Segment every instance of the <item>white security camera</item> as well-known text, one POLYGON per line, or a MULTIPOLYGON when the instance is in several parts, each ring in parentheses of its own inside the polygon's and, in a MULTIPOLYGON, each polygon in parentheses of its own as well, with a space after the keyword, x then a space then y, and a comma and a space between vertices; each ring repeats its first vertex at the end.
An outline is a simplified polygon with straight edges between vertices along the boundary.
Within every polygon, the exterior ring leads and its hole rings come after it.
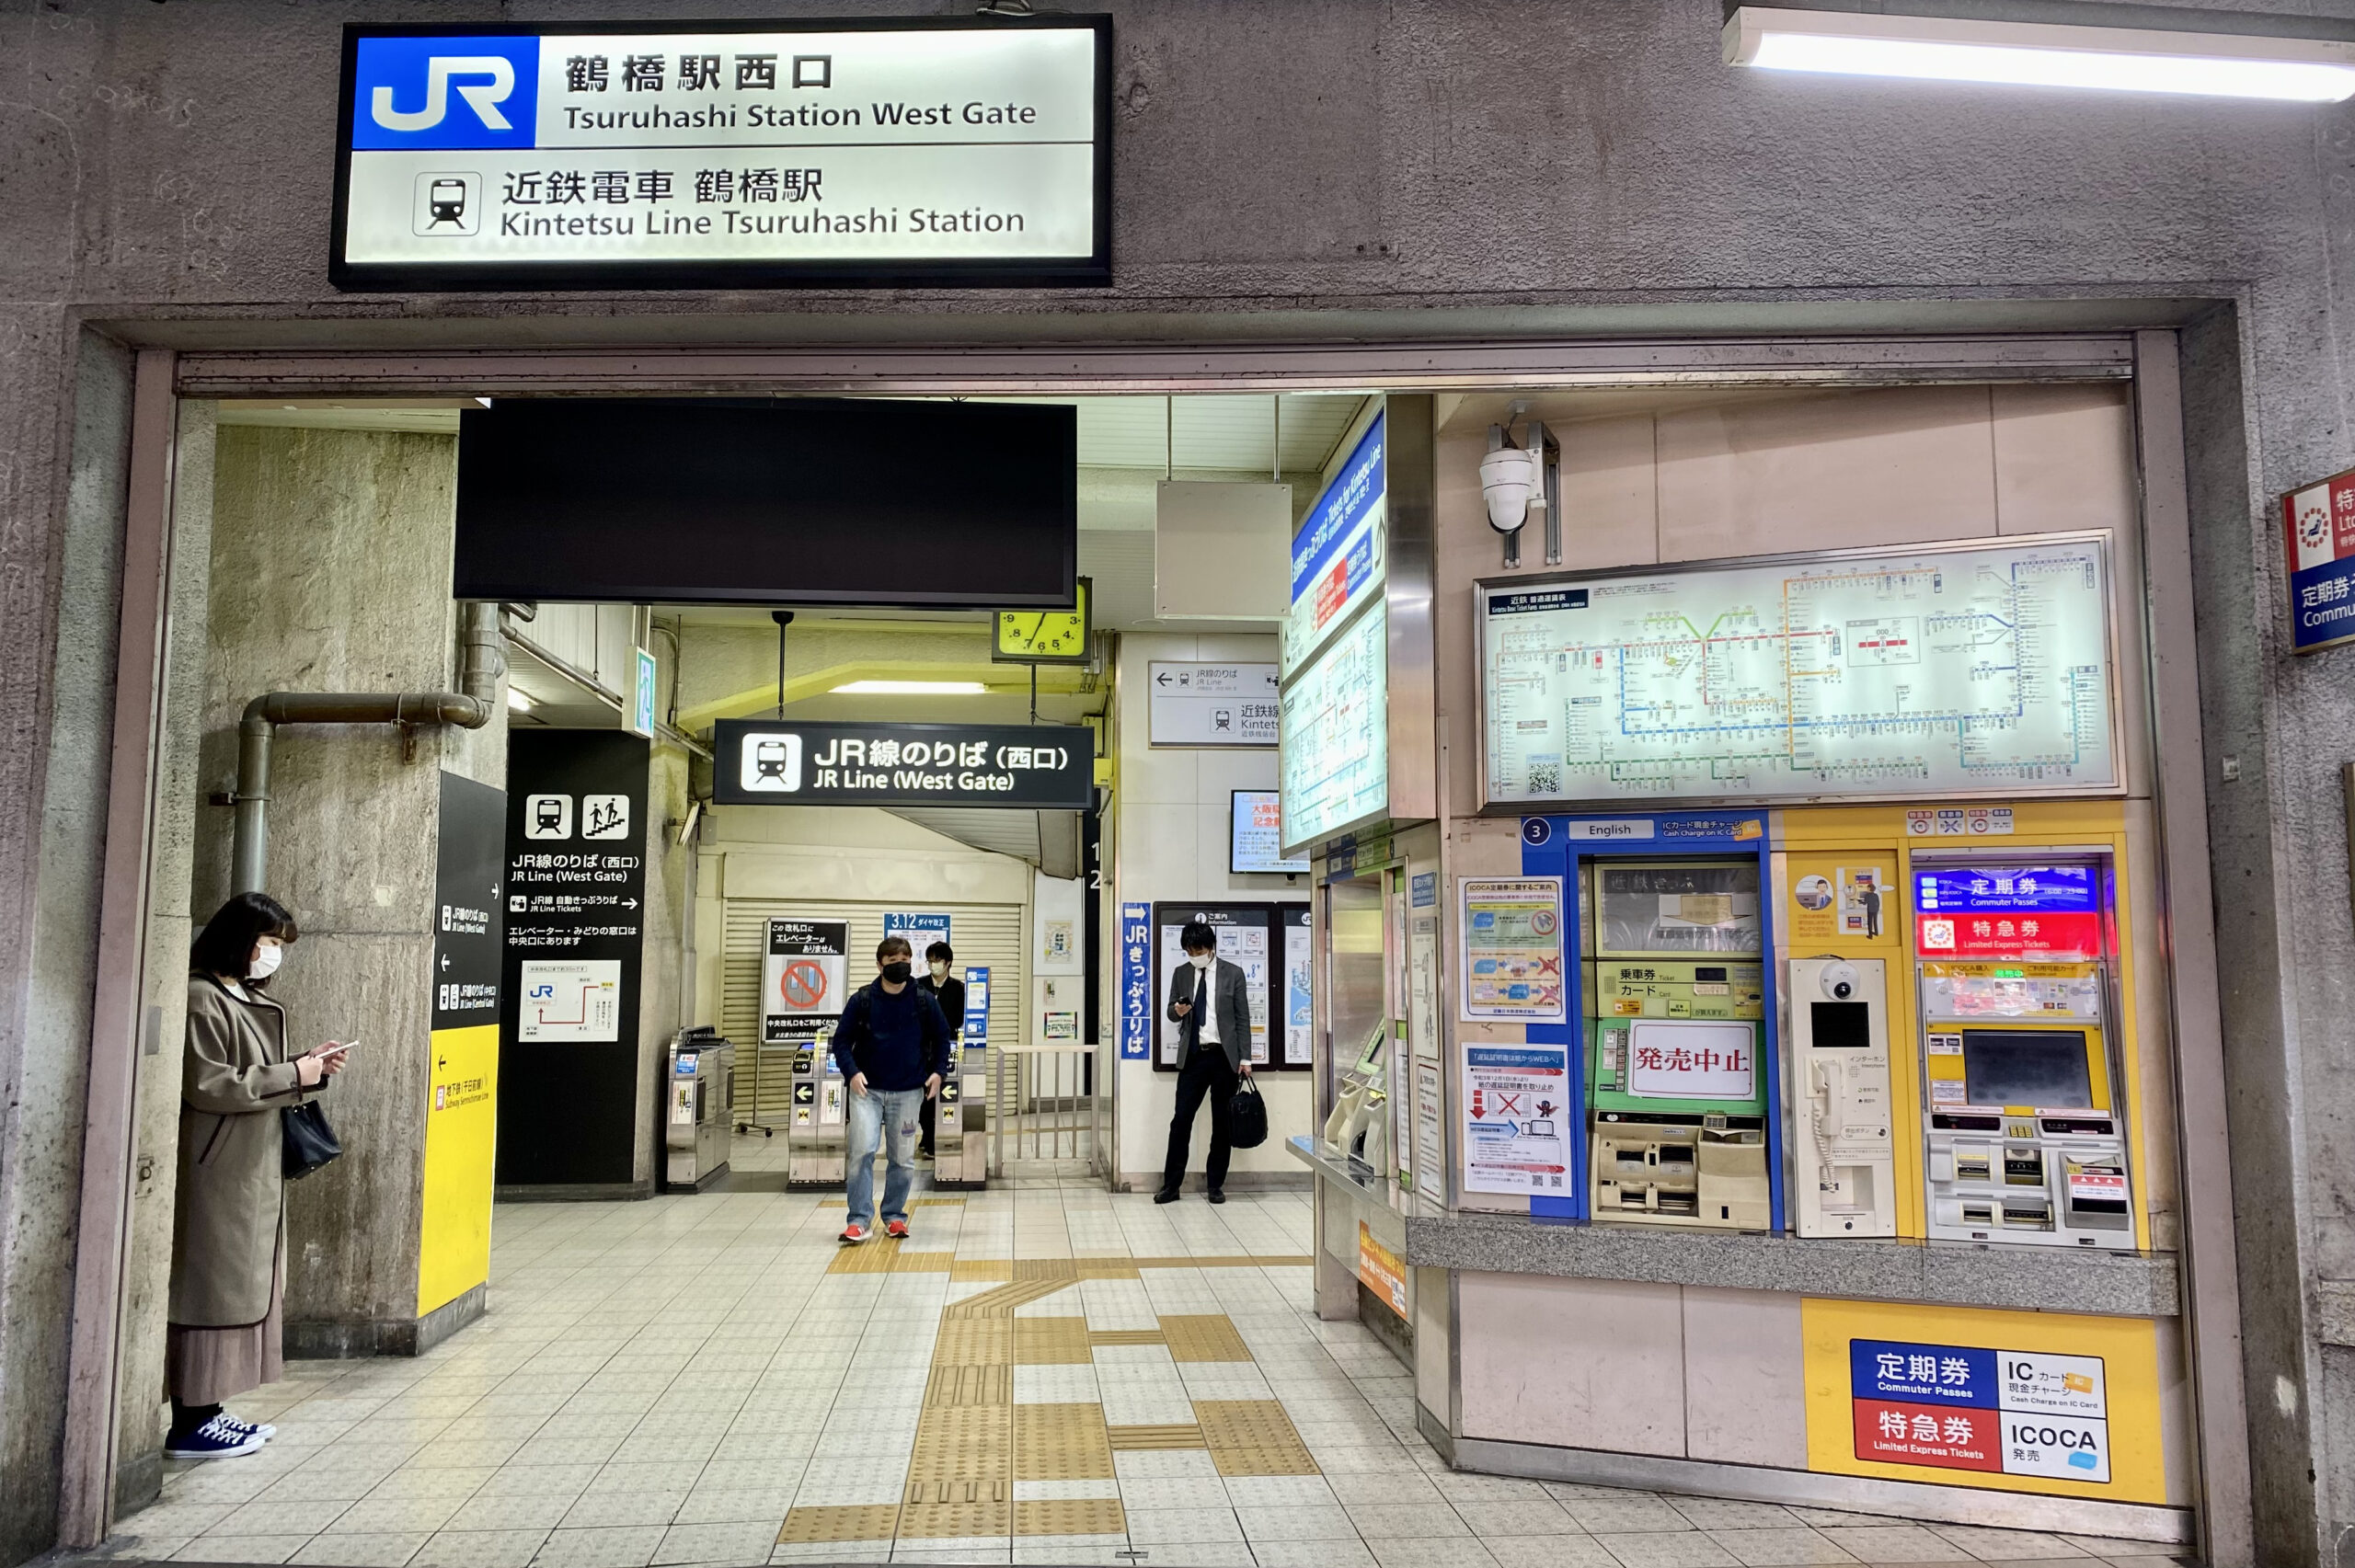
POLYGON ((1844 962, 1835 962, 1825 966, 1820 974, 1820 983, 1826 995, 1835 1000, 1845 1001, 1855 997, 1859 982, 1858 972, 1853 965, 1844 962))
POLYGON ((1542 497, 1539 452, 1507 447, 1488 452, 1481 461, 1480 476, 1490 527, 1500 533, 1511 534, 1523 526, 1534 497, 1542 497))

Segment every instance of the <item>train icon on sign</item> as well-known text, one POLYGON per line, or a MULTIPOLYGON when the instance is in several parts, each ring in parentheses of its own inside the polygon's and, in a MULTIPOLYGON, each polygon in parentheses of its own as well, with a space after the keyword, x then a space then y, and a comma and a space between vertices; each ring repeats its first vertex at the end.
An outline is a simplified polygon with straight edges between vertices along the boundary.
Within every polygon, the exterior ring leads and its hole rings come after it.
POLYGON ((802 761, 802 738, 796 733, 753 733, 743 738, 739 784, 746 792, 793 793, 801 789, 802 761))
POLYGON ((466 237, 479 234, 482 201, 483 176, 477 171, 442 171, 422 172, 416 177, 412 232, 422 237, 466 237))

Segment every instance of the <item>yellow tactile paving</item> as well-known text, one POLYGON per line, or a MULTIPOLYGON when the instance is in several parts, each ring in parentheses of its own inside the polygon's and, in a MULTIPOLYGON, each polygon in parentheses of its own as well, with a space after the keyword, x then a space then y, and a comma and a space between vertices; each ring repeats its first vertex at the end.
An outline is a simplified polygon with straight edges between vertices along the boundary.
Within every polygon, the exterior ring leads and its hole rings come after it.
POLYGON ((1069 1278, 1017 1280, 950 1304, 943 1310, 944 1322, 956 1319, 997 1316, 1010 1317, 1015 1308, 1040 1299, 1069 1288, 1074 1281, 1069 1278))
POLYGON ((1206 1446, 1201 1427, 1198 1423, 1114 1425, 1107 1427, 1109 1446, 1116 1451, 1171 1449, 1199 1449, 1206 1446))
POLYGON ((1084 1257, 1074 1260, 1077 1276, 1080 1279, 1130 1279, 1138 1277, 1135 1260, 1126 1257, 1084 1257))
POLYGON ((1028 1403, 1014 1407, 1015 1478, 1020 1481, 1109 1480, 1116 1476, 1108 1430, 1099 1403, 1028 1403))
POLYGON ((1013 1265, 1011 1260, 959 1259, 953 1263, 951 1269, 952 1283, 984 1282, 1005 1282, 1011 1281, 1013 1265))
POLYGON ((897 1534, 902 1539, 966 1538, 1012 1534, 1011 1503, 1000 1501, 908 1504, 900 1510, 897 1534))
POLYGON ((1128 1526, 1121 1503, 1116 1499, 1075 1499, 1017 1502, 1014 1511, 1014 1528, 1016 1535, 1124 1535, 1128 1526))
POLYGON ((933 1358, 935 1366, 999 1364, 1013 1365, 1013 1318, 1006 1316, 944 1317, 937 1335, 933 1358))
POLYGON ((777 1537, 778 1543, 810 1543, 848 1541, 888 1540, 893 1535, 901 1511, 900 1504, 826 1506, 795 1506, 790 1509, 777 1537))
POLYGON ((1240 1401, 1197 1401, 1192 1402, 1203 1437, 1221 1475, 1304 1475, 1320 1473, 1280 1402, 1273 1400, 1240 1401))
POLYGON ((983 1504, 1003 1504, 1010 1500, 1011 1491, 1008 1482, 998 1478, 961 1478, 958 1479, 913 1481, 908 1484, 903 1501, 906 1505, 923 1506, 983 1504))
POLYGON ((925 1399, 925 1406, 1010 1405, 1012 1402, 1012 1366, 994 1361, 987 1363, 936 1363, 928 1380, 925 1399))
POLYGON ((1172 1359, 1179 1363, 1248 1362, 1253 1357, 1229 1319, 1223 1314, 1165 1315, 1160 1317, 1162 1334, 1170 1350, 1172 1359))
POLYGON ((1021 1318, 1014 1319, 1014 1353, 1017 1365, 1087 1365, 1093 1360, 1086 1321, 1082 1316, 1021 1318))
POLYGON ((1091 1345, 1156 1345, 1165 1343, 1162 1330, 1155 1329, 1116 1330, 1089 1330, 1088 1338, 1091 1345))

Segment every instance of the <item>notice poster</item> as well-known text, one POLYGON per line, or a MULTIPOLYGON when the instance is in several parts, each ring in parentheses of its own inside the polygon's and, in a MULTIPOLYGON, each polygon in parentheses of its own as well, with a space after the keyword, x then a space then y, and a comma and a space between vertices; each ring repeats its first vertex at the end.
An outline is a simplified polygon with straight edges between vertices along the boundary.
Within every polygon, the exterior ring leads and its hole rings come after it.
POLYGON ((1444 1184, 1440 1173, 1444 1169, 1442 1082, 1438 1064, 1419 1060, 1415 1064, 1415 1096, 1414 1169, 1422 1173, 1417 1185, 1433 1210, 1444 1201, 1444 1184))
POLYGON ((1282 910, 1284 998, 1283 1068, 1307 1069, 1313 1065, 1314 1026, 1313 971, 1315 967, 1309 909, 1305 906, 1288 906, 1282 910))
POLYGON ((1159 1045, 1155 1056, 1155 1067, 1175 1071, 1183 1042, 1182 1024, 1166 1017, 1166 1004, 1178 974, 1189 962, 1180 939, 1186 924, 1198 921, 1212 927, 1217 937, 1217 957, 1242 968, 1252 1025, 1248 1059, 1256 1068, 1269 1064, 1272 954, 1269 913, 1266 906, 1220 909, 1167 904, 1157 906, 1157 985, 1155 991, 1159 1045))
POLYGON ((1844 866, 1838 869, 1839 933, 1844 937, 1877 941, 1882 934, 1884 900, 1890 888, 1883 867, 1874 866, 1844 866))
POLYGON ((762 1042, 768 1045, 804 1042, 829 1036, 840 1017, 846 995, 845 962, 848 946, 848 924, 842 921, 772 919, 766 924, 762 986, 762 1042))
POLYGON ((1464 976, 1461 1016, 1466 1022, 1566 1023, 1562 878, 1538 877, 1459 878, 1460 967, 1464 976))
POLYGON ((1565 1047, 1465 1045, 1463 1080, 1465 1191, 1511 1194, 1568 1194, 1572 1188, 1572 1139, 1575 1135, 1565 1047))
POLYGON ((529 961, 520 964, 516 1039, 525 1043, 605 1043, 619 1039, 621 983, 621 967, 618 961, 592 959, 557 962, 529 961))

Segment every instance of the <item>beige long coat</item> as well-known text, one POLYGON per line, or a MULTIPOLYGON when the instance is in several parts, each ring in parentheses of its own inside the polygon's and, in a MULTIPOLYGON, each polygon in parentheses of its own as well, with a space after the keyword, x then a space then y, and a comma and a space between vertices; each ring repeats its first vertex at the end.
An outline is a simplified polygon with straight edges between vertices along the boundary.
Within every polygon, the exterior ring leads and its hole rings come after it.
POLYGON ((299 1088, 298 1070, 287 1052, 284 1009, 254 990, 242 1001, 209 974, 190 975, 179 1131, 178 1180, 168 1321, 194 1328, 251 1325, 267 1317, 282 1240, 284 1187, 280 1110, 317 1095, 299 1088))

